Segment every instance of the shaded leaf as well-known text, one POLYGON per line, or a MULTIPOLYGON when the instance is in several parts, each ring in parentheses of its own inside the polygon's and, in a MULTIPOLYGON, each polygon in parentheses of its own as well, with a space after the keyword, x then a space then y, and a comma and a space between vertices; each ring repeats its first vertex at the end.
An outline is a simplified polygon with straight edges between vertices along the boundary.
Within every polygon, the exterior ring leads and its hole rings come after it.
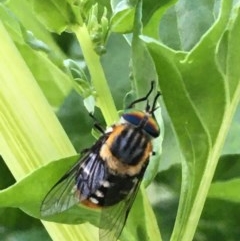
POLYGON ((225 181, 220 182, 220 181, 213 183, 210 188, 208 195, 208 198, 217 198, 223 200, 240 203, 239 189, 240 187, 240 178, 235 178, 237 179, 232 179, 225 181))
POLYGON ((214 175, 213 182, 224 181, 231 180, 229 179, 234 179, 240 177, 240 155, 238 154, 231 154, 227 155, 222 155, 218 163, 215 174, 214 175))
POLYGON ((225 155, 220 158, 216 171, 215 175, 208 194, 208 198, 215 198, 232 202, 236 202, 239 203, 240 201, 239 193, 240 183, 240 155, 234 154, 230 155, 225 155))
POLYGON ((179 0, 177 4, 167 11, 163 17, 161 21, 160 28, 160 37, 162 41, 170 47, 177 49, 186 51, 191 49, 200 39, 205 32, 206 32, 216 19, 213 13, 215 0, 208 1, 210 0, 190 1, 192 0, 179 0))
POLYGON ((240 204, 217 199, 207 199, 206 203, 203 210, 196 234, 195 233, 194 239, 195 241, 208 240, 216 240, 220 241, 233 240, 231 241, 238 240, 240 233, 239 226, 239 222, 240 204))

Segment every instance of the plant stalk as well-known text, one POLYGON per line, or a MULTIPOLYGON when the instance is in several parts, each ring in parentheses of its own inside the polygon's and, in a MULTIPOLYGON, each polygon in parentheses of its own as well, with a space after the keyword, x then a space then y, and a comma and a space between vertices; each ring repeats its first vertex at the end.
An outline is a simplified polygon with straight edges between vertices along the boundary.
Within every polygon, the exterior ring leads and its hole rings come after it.
POLYGON ((87 28, 85 24, 81 26, 77 25, 72 27, 73 32, 75 33, 80 45, 87 65, 90 73, 92 82, 97 94, 97 98, 96 98, 98 106, 101 110, 107 125, 110 125, 118 120, 118 115, 114 103, 111 93, 109 89, 103 69, 100 60, 100 56, 94 51, 94 47, 87 28))
MULTIPOLYGON (((36 82, 32 74, 25 63, 0 20, 0 79, 1 77, 0 91, 0 153, 16 180, 19 180, 37 168, 53 160, 55 160, 76 154, 74 149, 67 136, 36 82)), ((88 241, 96 240, 96 228, 88 224, 77 225, 73 226, 42 221, 53 241, 66 240, 71 241, 80 240, 88 241)))

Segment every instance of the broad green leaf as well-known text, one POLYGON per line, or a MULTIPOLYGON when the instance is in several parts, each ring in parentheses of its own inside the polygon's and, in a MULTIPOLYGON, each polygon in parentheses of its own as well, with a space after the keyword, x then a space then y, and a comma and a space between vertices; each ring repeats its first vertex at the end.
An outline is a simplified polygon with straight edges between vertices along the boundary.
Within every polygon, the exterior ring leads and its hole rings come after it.
POLYGON ((240 234, 240 230, 238 229, 239 225, 239 217, 238 215, 240 211, 240 207, 239 203, 222 200, 214 198, 211 198, 206 201, 196 233, 193 239, 197 241, 204 240, 216 240, 220 241, 231 240, 238 240, 240 234))
POLYGON ((215 0, 200 0, 196 1, 186 0, 180 0, 170 9, 166 13, 163 17, 160 26, 160 37, 163 42, 170 47, 181 50, 190 50, 199 40, 202 36, 209 28, 213 23, 216 18, 213 13, 215 0))
POLYGON ((161 172, 168 169, 173 165, 180 162, 181 160, 181 151, 177 142, 170 119, 168 115, 165 107, 163 102, 161 101, 160 103, 162 115, 164 126, 164 138, 162 143, 162 147, 161 160, 159 166, 159 170, 157 171, 161 172))
MULTIPOLYGON (((215 169, 225 139, 234 113, 236 109, 239 98, 240 85, 239 81, 240 77, 236 71, 233 79, 231 75, 222 76, 222 71, 216 61, 216 54, 219 43, 227 25, 231 8, 231 1, 223 1, 219 17, 215 23, 189 53, 177 52, 170 49, 156 41, 143 37, 148 46, 154 60, 158 74, 160 87, 166 107, 172 122, 184 157, 182 165, 183 170, 181 196, 177 218, 171 240, 191 240, 198 222, 200 215, 215 169), (233 85, 235 88, 231 98, 228 94, 233 85)), ((228 42, 228 47, 234 49, 238 47, 234 41, 228 42)), ((232 59, 228 59, 227 65, 236 66, 236 61, 232 59)), ((235 35, 236 28, 231 28, 232 35, 235 35)), ((238 16, 235 15, 234 23, 238 21, 238 16)), ((231 56, 230 50, 227 57, 231 56)))

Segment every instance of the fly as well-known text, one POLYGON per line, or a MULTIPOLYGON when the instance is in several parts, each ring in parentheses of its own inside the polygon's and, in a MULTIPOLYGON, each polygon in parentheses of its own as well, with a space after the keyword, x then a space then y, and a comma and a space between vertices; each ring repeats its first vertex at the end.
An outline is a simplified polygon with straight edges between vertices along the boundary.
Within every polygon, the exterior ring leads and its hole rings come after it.
POLYGON ((148 165, 150 156, 153 152, 152 140, 160 135, 160 129, 154 115, 156 108, 156 104, 161 92, 157 92, 151 107, 148 99, 154 88, 152 81, 151 88, 145 97, 133 101, 122 115, 119 123, 113 125, 104 132, 100 126, 96 126, 102 133, 101 137, 95 142, 92 147, 83 152, 85 153, 70 170, 52 187, 44 199, 41 206, 41 212, 42 216, 47 216, 62 212, 79 203, 91 208, 101 208, 101 212, 99 238, 100 241, 115 241, 119 238, 127 219, 128 215, 138 191, 146 169, 148 165), (144 111, 133 109, 134 105, 146 101, 146 107, 144 111))

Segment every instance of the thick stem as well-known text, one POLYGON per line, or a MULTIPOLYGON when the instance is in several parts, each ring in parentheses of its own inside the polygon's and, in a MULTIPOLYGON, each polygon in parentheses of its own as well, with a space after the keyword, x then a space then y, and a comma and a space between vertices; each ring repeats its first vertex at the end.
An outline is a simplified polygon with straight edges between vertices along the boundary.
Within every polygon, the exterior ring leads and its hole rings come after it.
MULTIPOLYGON (((62 158, 76 154, 74 149, 52 110, 42 93, 34 78, 22 58, 1 22, 0 23, 0 80, 1 78, 0 90, 0 153, 16 180, 21 179, 32 171, 50 161, 62 158)), ((56 241, 61 240, 75 241, 76 240, 96 240, 97 234, 96 229, 92 226, 88 224, 72 226, 46 222, 42 222, 52 239, 56 241)))

